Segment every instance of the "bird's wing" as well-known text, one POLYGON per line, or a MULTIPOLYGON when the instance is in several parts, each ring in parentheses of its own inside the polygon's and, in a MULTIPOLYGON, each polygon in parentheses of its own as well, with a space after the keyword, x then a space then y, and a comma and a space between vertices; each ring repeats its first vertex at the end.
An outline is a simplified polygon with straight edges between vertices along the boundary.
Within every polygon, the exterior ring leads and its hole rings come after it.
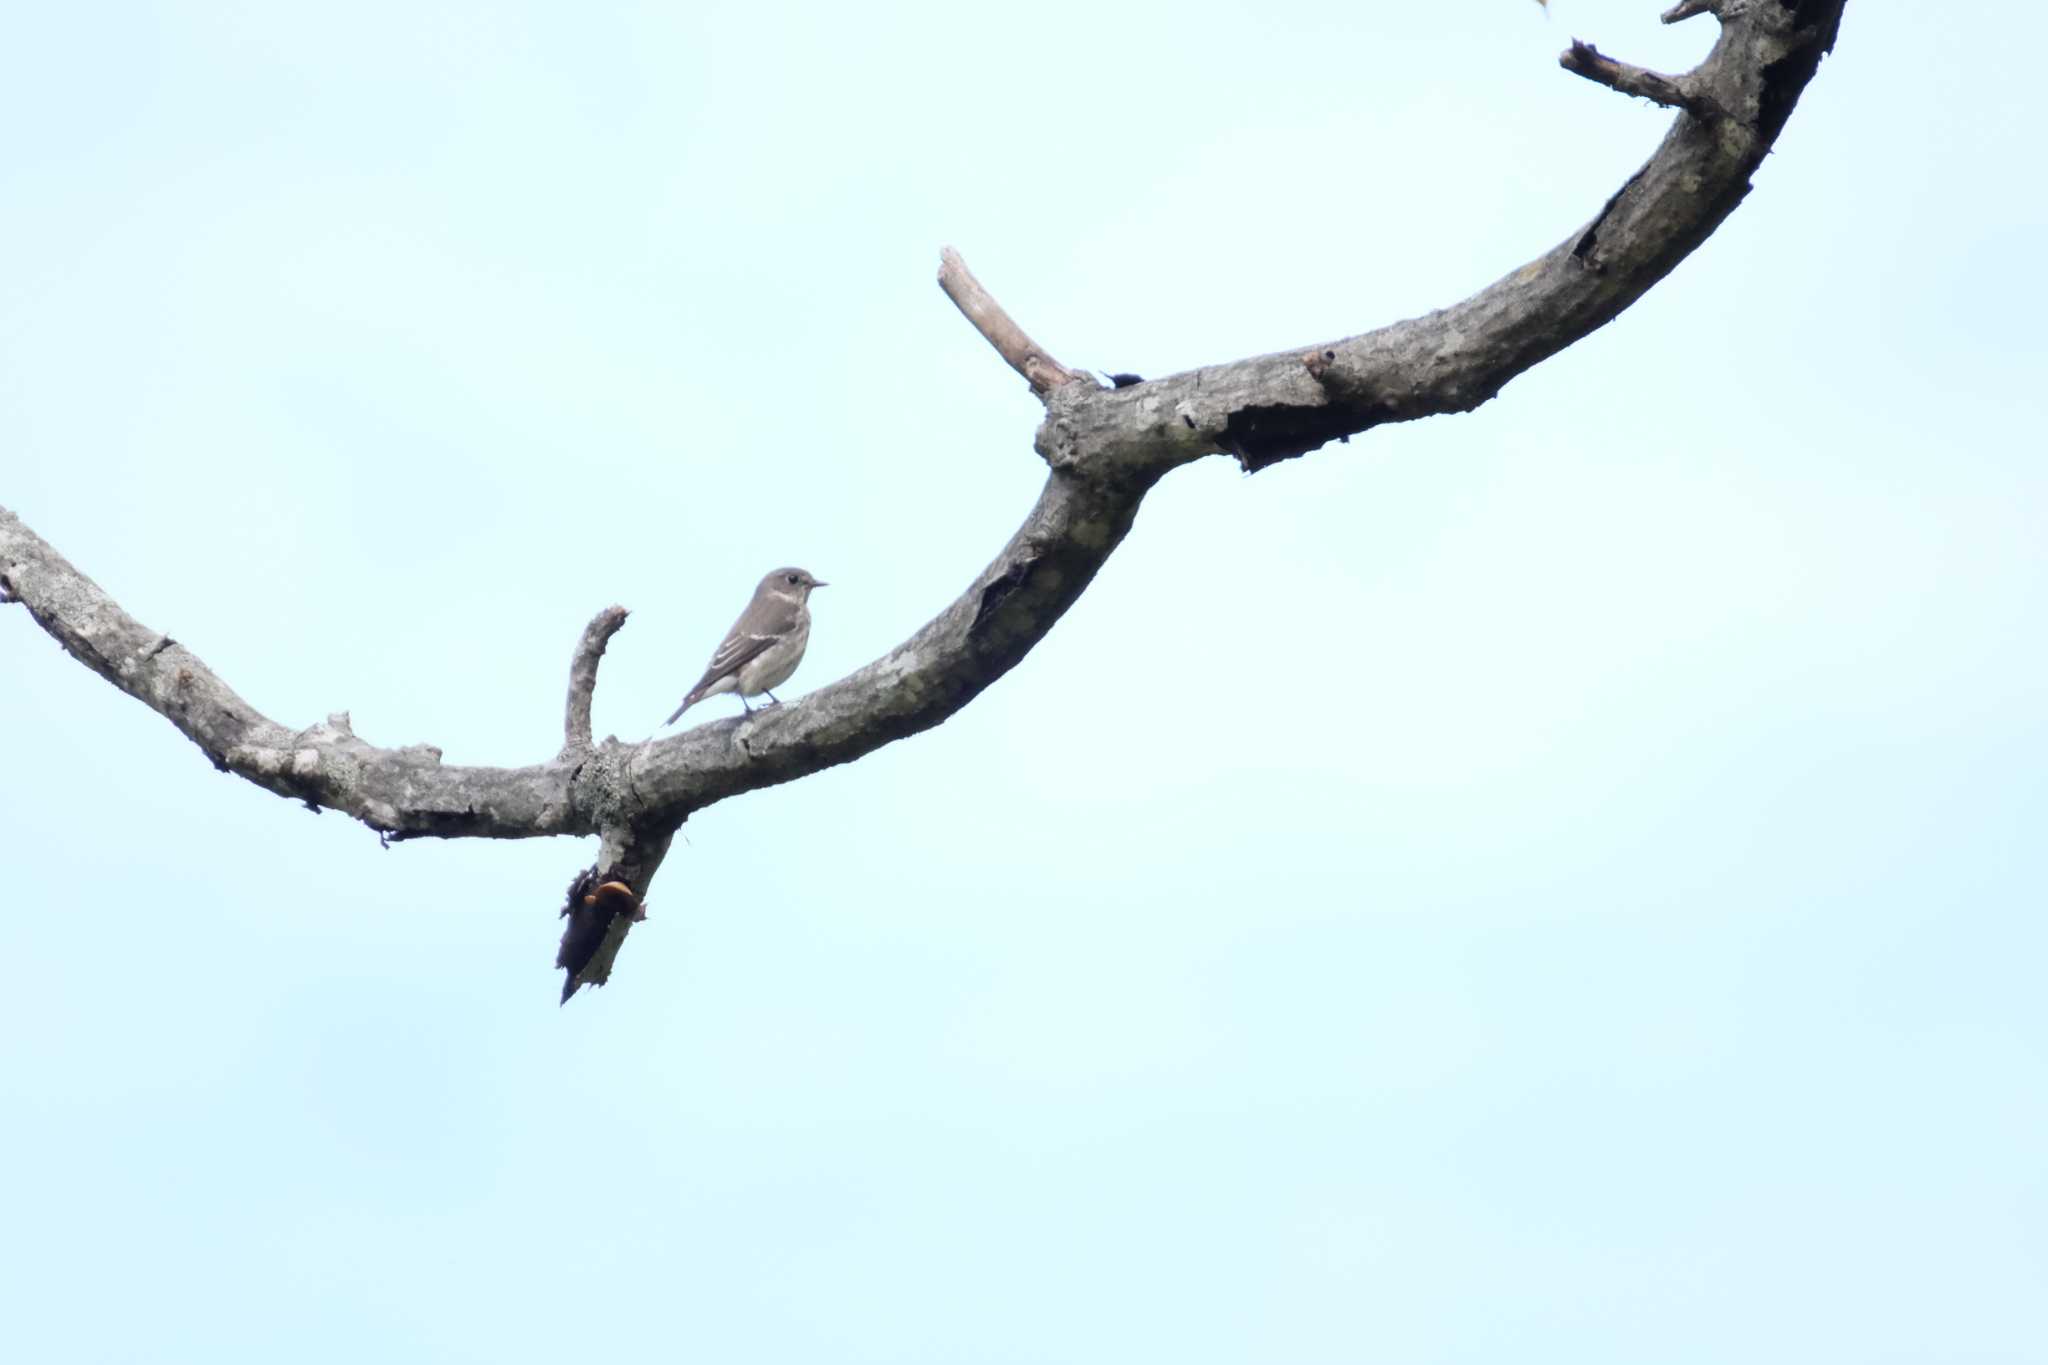
POLYGON ((736 629, 719 646, 701 678, 692 690, 692 695, 699 693, 719 679, 734 673, 785 637, 779 633, 744 633, 736 629))

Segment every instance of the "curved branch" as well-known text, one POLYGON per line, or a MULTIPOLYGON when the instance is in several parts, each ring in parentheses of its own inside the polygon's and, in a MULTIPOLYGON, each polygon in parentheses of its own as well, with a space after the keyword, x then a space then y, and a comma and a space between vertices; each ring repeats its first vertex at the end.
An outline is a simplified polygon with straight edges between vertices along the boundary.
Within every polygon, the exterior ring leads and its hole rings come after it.
MULTIPOLYGON (((737 793, 805 776, 944 721, 1021 659, 1080 593, 1127 532, 1144 493, 1170 469, 1221 451, 1251 472, 1380 425, 1477 408, 1516 376, 1606 324, 1677 266, 1734 210, 1833 36, 1844 0, 1771 0, 1723 17, 1723 32, 1705 63, 1679 80, 1721 118, 1679 117, 1656 152, 1583 229, 1538 258, 1449 309, 1304 350, 1277 353, 1108 390, 1086 383, 1053 384, 1040 393, 1049 410, 1035 442, 1053 472, 1036 505, 1000 556, 945 611, 886 657, 790 706, 702 726, 656 743, 635 778, 652 818, 674 820, 737 793)), ((978 328, 1015 367, 1012 350, 971 311, 978 328)))
POLYGON ((565 715, 562 758, 592 748, 592 704, 598 667, 610 639, 624 625, 628 612, 625 607, 614 605, 599 612, 585 628, 572 659, 565 715))
POLYGON ((1304 350, 1273 354, 1109 391, 1062 390, 1053 396, 1038 447, 1057 468, 1169 468, 1223 449, 1251 472, 1379 425, 1474 409, 1495 396, 1507 382, 1612 320, 1696 249, 1746 196, 1752 177, 1831 40, 1843 0, 1769 0, 1728 18, 1709 58, 1680 81, 1726 117, 1709 121, 1680 116, 1654 154, 1581 230, 1540 257, 1447 309, 1304 350))
POLYGON ((1150 479, 1100 479, 1054 470, 1026 521, 993 563, 951 605, 907 641, 876 662, 792 704, 700 726, 654 743, 633 779, 650 819, 675 822, 724 797, 790 780, 860 757, 881 745, 935 726, 951 716, 1020 661, 1082 592, 1128 531, 1150 479))
POLYGON ((443 836, 521 837, 588 832, 568 803, 570 769, 559 763, 517 768, 444 767, 439 749, 427 744, 384 750, 355 737, 346 711, 301 730, 291 730, 254 709, 187 648, 137 621, 8 510, 0 506, 0 582, 66 651, 118 688, 161 714, 197 745, 218 768, 312 807, 341 810, 381 832, 402 837, 443 836))
POLYGON ((947 251, 940 280, 974 325, 1033 386, 1048 408, 1034 444, 1052 471, 1025 523, 963 595, 889 655, 794 704, 704 725, 648 745, 590 744, 589 708, 599 655, 625 614, 614 607, 587 627, 572 666, 563 754, 548 764, 519 768, 447 768, 434 748, 377 749, 353 735, 345 712, 304 730, 290 730, 257 712, 184 647, 138 623, 5 509, 0 509, 0 601, 18 599, 70 654, 174 723, 219 766, 277 793, 344 812, 399 838, 603 833, 606 842, 585 895, 615 878, 632 893, 630 906, 614 892, 591 901, 596 931, 572 925, 562 953, 569 986, 601 982, 677 826, 695 810, 738 793, 805 776, 943 722, 1021 660, 1083 591, 1128 531, 1145 492, 1172 468, 1223 451, 1252 472, 1380 425, 1477 408, 1513 378, 1612 320, 1700 245, 1736 206, 1836 33, 1846 0, 1756 0, 1739 6, 1683 0, 1665 22, 1713 11, 1722 29, 1710 56, 1690 74, 1658 78, 1575 47, 1565 60, 1610 85, 1703 112, 1680 115, 1651 159, 1571 238, 1459 304, 1345 339, 1106 390, 1051 359, 947 251))

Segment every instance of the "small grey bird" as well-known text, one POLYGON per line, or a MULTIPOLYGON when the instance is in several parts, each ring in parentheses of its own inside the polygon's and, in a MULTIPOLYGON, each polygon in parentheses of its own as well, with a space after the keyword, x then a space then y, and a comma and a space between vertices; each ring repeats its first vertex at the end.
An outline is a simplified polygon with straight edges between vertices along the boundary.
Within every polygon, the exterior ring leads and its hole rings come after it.
POLYGON ((761 580, 751 600, 712 657, 703 675, 664 724, 672 724, 691 706, 708 697, 730 692, 739 695, 744 711, 751 714, 746 698, 765 693, 778 706, 771 689, 788 681, 798 666, 807 648, 810 620, 807 598, 812 590, 826 585, 801 568, 787 567, 774 570, 761 580))

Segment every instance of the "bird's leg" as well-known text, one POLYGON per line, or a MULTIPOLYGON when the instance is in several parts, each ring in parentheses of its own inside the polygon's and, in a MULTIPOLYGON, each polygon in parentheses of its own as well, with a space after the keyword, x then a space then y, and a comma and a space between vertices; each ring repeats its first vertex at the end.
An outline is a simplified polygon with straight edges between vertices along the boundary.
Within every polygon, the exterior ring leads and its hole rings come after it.
POLYGON ((750 717, 754 709, 747 705, 745 696, 736 690, 735 694, 741 700, 744 712, 750 717))
POLYGON ((772 704, 779 707, 782 703, 776 698, 771 690, 767 690, 766 694, 772 704))

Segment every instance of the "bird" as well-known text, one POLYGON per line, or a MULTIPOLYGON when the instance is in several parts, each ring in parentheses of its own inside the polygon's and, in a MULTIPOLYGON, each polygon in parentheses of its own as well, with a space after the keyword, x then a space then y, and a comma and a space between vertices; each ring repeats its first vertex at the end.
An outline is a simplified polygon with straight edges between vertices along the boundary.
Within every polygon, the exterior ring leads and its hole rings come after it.
POLYGON ((806 650, 810 626, 808 599, 811 590, 828 585, 801 568, 781 567, 767 574, 759 583, 750 602, 715 651, 703 675, 663 725, 672 724, 693 705, 705 698, 729 692, 737 694, 747 715, 753 714, 746 698, 765 693, 774 704, 781 705, 771 689, 786 682, 796 670, 806 650))

